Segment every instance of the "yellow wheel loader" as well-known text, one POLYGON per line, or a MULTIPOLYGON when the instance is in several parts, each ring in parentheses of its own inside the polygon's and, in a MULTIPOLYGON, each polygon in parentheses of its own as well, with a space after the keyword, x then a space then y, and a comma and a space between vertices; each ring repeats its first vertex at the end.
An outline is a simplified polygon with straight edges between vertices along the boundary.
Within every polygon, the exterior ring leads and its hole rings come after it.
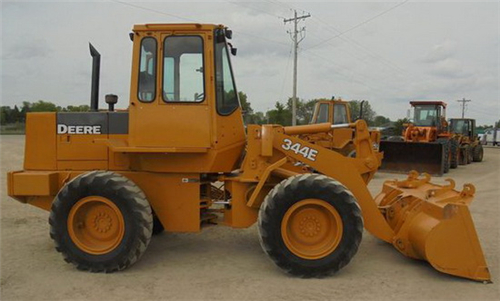
POLYGON ((451 159, 451 164, 455 166, 458 165, 465 165, 474 162, 481 162, 483 158, 483 148, 477 135, 476 132, 474 119, 460 118, 451 118, 449 123, 450 125, 450 131, 452 135, 451 147, 457 149, 458 156, 451 159))
MULTIPOLYGON (((204 224, 221 224, 235 228, 246 228, 257 223, 262 249, 284 272, 303 277, 320 277, 335 273, 350 262, 357 251, 364 228, 408 257, 427 261, 441 272, 480 281, 490 281, 490 276, 468 208, 474 193, 474 187, 468 183, 461 191, 455 190, 452 182, 446 186, 432 185, 427 175, 420 179, 414 172, 405 181, 389 181, 374 200, 366 186, 374 174, 377 160, 366 124, 363 120, 333 126, 352 129, 357 156, 352 158, 299 138, 303 134, 327 133, 333 128, 330 123, 285 127, 278 125, 249 125, 246 135, 229 56, 237 52, 227 41, 233 33, 222 25, 196 24, 149 24, 134 26, 130 103, 127 111, 113 111, 117 96, 107 95, 108 110, 98 110, 98 72, 93 72, 92 113, 31 113, 27 116, 24 170, 8 172, 8 194, 17 200, 49 211, 50 235, 65 260, 80 269, 95 272, 115 272, 131 266, 144 254, 156 225, 156 231, 199 232, 204 224)), ((100 55, 93 49, 94 60, 100 55)))
MULTIPOLYGON (((351 112, 349 103, 340 99, 336 99, 332 98, 331 100, 323 99, 320 100, 315 103, 314 111, 311 124, 323 123, 327 122, 335 126, 327 133, 320 133, 300 136, 300 138, 312 143, 320 145, 326 148, 332 149, 346 156, 355 157, 356 153, 356 148, 353 142, 353 129, 349 128, 338 127, 335 125, 340 125, 352 122, 351 117, 351 112)), ((377 130, 370 130, 370 137, 373 142, 375 150, 378 150, 380 139, 380 132, 377 130)), ((359 119, 362 119, 362 111, 364 100, 361 104, 361 111, 359 115, 359 119)), ((381 162, 382 156, 380 152, 379 156, 381 162)))

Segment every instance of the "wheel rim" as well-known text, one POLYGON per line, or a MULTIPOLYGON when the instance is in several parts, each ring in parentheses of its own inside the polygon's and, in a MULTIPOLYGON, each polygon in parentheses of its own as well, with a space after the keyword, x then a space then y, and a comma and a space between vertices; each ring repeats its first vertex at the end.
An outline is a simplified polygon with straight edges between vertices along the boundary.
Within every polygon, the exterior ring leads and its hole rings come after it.
POLYGON ((284 216, 281 226, 281 231, 283 240, 287 248, 295 255, 305 259, 320 259, 328 255, 335 250, 341 240, 343 231, 342 219, 336 209, 328 203, 322 200, 316 199, 306 199, 298 202, 288 209, 284 216))
POLYGON ((125 224, 123 216, 119 208, 113 202, 106 198, 98 196, 90 196, 80 200, 71 208, 68 218, 68 230, 70 237, 77 247, 83 251, 90 254, 99 255, 109 253, 119 245, 123 238, 125 230, 125 224))

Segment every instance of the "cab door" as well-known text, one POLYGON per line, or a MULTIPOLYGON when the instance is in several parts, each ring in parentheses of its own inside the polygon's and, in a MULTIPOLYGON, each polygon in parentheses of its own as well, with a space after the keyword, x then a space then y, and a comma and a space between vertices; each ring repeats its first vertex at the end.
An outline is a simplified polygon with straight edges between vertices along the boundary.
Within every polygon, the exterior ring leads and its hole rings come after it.
POLYGON ((211 144, 210 99, 211 93, 207 78, 208 65, 211 61, 207 49, 210 45, 204 32, 183 32, 178 34, 174 31, 161 33, 155 32, 143 33, 141 37, 134 42, 134 61, 132 73, 132 83, 130 113, 130 145, 138 147, 156 147, 208 149, 211 144))

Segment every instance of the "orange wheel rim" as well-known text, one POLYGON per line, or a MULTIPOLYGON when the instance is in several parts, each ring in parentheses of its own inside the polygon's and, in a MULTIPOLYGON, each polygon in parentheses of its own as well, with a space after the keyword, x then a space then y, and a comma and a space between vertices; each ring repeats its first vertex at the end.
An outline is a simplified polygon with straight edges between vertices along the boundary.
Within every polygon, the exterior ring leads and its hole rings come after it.
POLYGON ((78 248, 87 253, 95 255, 100 255, 108 253, 115 249, 119 245, 123 238, 125 230, 125 224, 122 213, 119 209, 113 202, 106 198, 98 196, 90 196, 80 200, 71 208, 68 218, 68 230, 70 237, 78 248))
POLYGON ((337 247, 341 240, 343 231, 342 219, 336 209, 328 203, 322 200, 316 199, 306 199, 298 202, 288 209, 284 216, 281 226, 282 237, 286 246, 293 254, 302 258, 311 260, 320 259, 332 253, 337 247))

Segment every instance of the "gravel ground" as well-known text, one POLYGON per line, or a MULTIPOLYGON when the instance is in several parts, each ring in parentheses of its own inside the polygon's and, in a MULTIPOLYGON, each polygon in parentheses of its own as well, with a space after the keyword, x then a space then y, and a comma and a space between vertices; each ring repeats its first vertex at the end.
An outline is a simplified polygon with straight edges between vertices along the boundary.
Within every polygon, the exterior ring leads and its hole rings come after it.
MULTIPOLYGON (((499 243, 500 148, 486 148, 483 163, 476 163, 453 170, 447 175, 456 180, 458 187, 467 182, 475 183, 477 189, 475 201, 470 208, 494 282, 490 284, 477 283, 439 273, 426 263, 405 258, 391 246, 365 232, 359 251, 350 264, 334 276, 324 279, 297 279, 283 273, 267 259, 260 247, 256 226, 243 230, 237 230, 224 227, 209 227, 197 234, 179 234, 165 233, 154 237, 143 258, 131 268, 125 271, 111 274, 95 274, 77 271, 73 266, 65 263, 49 237, 48 213, 34 207, 21 204, 6 196, 6 171, 22 169, 24 146, 24 136, 1 136, 1 282, 1 300, 287 300, 500 300, 499 243)), ((379 191, 384 180, 402 176, 379 172, 369 186, 371 192, 375 194, 379 191)), ((443 178, 434 178, 433 182, 444 183, 443 178)))

